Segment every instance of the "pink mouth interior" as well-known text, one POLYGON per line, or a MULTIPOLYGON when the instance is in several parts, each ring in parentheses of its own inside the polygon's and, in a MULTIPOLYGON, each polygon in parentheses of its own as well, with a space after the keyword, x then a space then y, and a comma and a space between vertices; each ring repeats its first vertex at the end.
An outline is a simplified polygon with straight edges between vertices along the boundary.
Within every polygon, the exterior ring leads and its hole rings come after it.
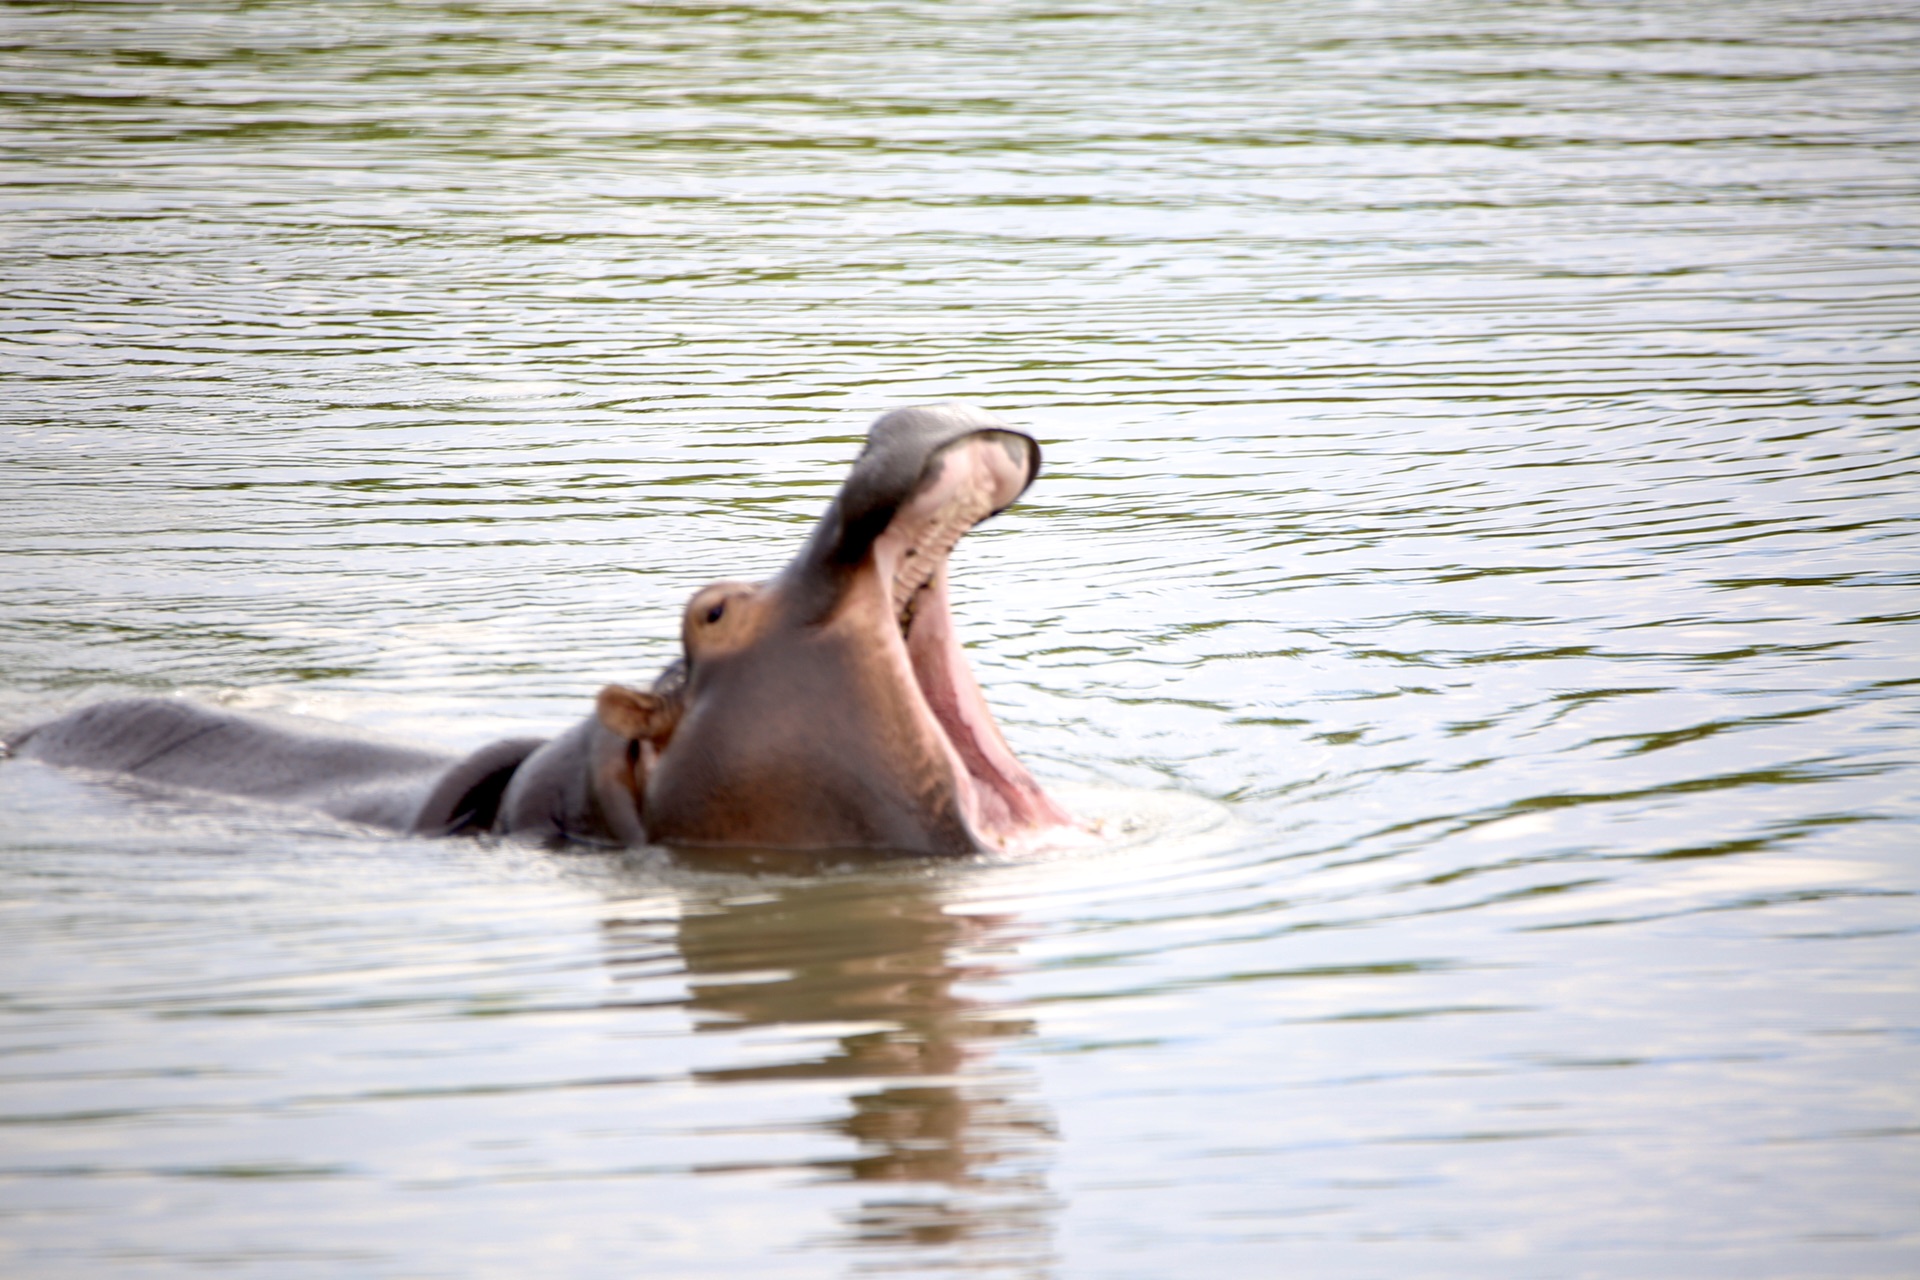
POLYGON ((947 557, 964 532, 1017 497, 1028 479, 1028 444, 1017 436, 985 431, 962 440, 939 455, 937 475, 900 509, 873 549, 878 568, 888 583, 893 614, 899 626, 917 687, 940 732, 955 775, 963 811, 976 835, 989 844, 1003 848, 1010 837, 1043 828, 1073 824, 1072 816, 1049 798, 1007 746, 972 674, 952 624, 947 591, 947 557))

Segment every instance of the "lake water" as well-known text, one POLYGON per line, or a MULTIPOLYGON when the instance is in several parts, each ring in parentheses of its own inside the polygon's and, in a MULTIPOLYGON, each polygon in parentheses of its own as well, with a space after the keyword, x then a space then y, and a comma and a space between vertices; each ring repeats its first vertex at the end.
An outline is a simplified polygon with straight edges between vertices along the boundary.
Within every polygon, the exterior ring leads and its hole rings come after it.
POLYGON ((777 568, 821 511, 876 412, 926 399, 970 399, 1036 432, 1048 459, 1028 497, 956 553, 955 615, 1009 738, 1044 780, 1116 833, 1096 849, 984 864, 764 870, 375 834, 301 814, 147 794, 17 761, 0 764, 0 1270, 11 1276, 1901 1277, 1920 1271, 1920 10, 1852 0, 1262 2, 299 3, 8 4, 0 31, 0 724, 16 727, 98 697, 145 691, 324 717, 452 749, 572 723, 606 680, 645 680, 676 653, 679 608, 699 585, 777 568))

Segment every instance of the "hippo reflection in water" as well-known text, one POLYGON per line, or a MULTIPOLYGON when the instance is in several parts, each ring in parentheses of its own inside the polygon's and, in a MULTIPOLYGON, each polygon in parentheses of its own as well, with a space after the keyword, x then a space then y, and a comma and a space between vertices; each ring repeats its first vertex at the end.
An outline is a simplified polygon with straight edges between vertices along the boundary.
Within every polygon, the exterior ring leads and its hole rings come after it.
POLYGON ((500 833, 621 844, 883 850, 936 855, 1002 850, 1028 834, 1073 823, 1011 753, 984 702, 953 630, 946 591, 948 555, 965 531, 1014 502, 1038 471, 1038 443, 998 419, 966 405, 898 409, 877 419, 851 472, 806 544, 779 574, 764 584, 718 582, 693 596, 682 623, 683 655, 646 691, 611 685, 599 693, 595 714, 553 740, 509 739, 460 759, 156 698, 105 702, 28 731, 12 744, 17 755, 172 785, 311 807, 344 819, 428 834, 500 833))

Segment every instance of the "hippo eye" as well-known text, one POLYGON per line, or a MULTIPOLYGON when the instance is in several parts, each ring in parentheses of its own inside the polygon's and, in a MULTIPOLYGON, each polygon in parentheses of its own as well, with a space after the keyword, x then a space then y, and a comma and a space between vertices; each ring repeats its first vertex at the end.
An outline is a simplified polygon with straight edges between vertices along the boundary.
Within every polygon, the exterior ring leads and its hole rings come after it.
POLYGON ((710 607, 705 616, 705 620, 709 624, 716 623, 722 616, 725 610, 725 601, 721 601, 710 607))

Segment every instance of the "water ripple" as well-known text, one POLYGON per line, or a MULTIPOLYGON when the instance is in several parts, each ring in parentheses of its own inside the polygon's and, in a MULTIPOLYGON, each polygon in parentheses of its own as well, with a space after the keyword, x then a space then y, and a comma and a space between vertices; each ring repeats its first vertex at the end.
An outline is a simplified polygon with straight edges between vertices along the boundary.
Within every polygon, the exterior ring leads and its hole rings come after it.
POLYGON ((679 607, 704 582, 773 572, 824 506, 876 409, 960 395, 1036 429, 1048 455, 1039 484, 956 553, 955 614, 1011 739, 1107 836, 1097 847, 964 868, 745 868, 386 838, 292 813, 137 792, 13 762, 1 767, 0 1100, 11 1272, 431 1270, 597 1275, 638 1255, 707 1274, 1170 1272, 1380 1274, 1675 1273, 1892 1276, 1913 1271, 1913 877, 1919 280, 1914 16, 1885 3, 1252 5, 857 0, 852 4, 207 4, 18 3, 0 13, 0 476, 0 729, 134 689, 324 716, 449 747, 565 725, 607 679, 645 679, 675 654, 679 607))

